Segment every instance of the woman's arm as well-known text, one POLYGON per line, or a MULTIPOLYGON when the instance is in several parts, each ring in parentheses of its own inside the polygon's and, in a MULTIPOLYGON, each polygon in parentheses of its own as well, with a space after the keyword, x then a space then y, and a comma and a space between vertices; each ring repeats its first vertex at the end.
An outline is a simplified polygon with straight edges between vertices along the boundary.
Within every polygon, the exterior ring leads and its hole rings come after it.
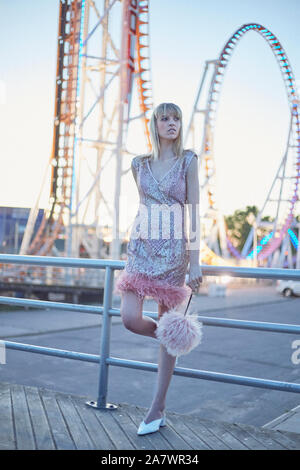
POLYGON ((134 161, 134 157, 131 161, 131 170, 136 183, 137 183, 137 176, 136 169, 134 161))
POLYGON ((197 157, 194 157, 188 167, 187 172, 187 199, 189 214, 190 225, 189 234, 189 241, 190 245, 189 254, 190 265, 188 285, 194 290, 196 290, 202 281, 202 272, 199 263, 200 241, 200 230, 199 191, 198 164, 197 157))

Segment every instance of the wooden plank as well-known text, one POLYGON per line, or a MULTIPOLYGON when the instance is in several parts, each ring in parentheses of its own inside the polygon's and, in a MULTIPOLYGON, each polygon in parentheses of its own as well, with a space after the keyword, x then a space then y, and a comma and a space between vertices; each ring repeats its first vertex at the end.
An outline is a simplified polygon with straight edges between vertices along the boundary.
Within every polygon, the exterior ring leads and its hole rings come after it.
MULTIPOLYGON (((287 449, 291 449, 298 450, 300 449, 300 437, 296 434, 292 435, 288 435, 288 434, 284 432, 284 433, 279 432, 279 434, 276 434, 275 430, 270 430, 271 432, 269 434, 270 438, 278 443, 282 445, 287 449)), ((251 435, 247 429, 246 428, 247 425, 239 424, 232 424, 232 426, 240 428, 239 429, 239 433, 242 431, 247 433, 251 435)), ((258 443, 259 441, 259 435, 260 437, 259 431, 260 429, 264 430, 268 428, 256 428, 255 439, 258 443)), ((261 439, 265 439, 265 434, 263 434, 261 439)), ((264 447, 266 448, 267 443, 265 441, 265 445, 264 447)))
POLYGON ((16 450, 15 446, 13 447, 12 448, 12 444, 6 443, 8 444, 2 443, 0 443, 0 450, 16 450))
POLYGON ((130 450, 135 449, 133 445, 115 419, 113 418, 112 413, 114 413, 118 410, 104 410, 98 409, 100 410, 95 410, 95 415, 109 436, 114 445, 115 449, 120 450, 130 450))
POLYGON ((150 441, 146 442, 139 437, 142 437, 137 434, 137 428, 135 424, 131 418, 128 414, 128 406, 124 405, 119 405, 119 407, 112 415, 119 424, 123 431, 131 442, 134 447, 139 450, 145 450, 145 449, 149 450, 148 444, 150 443, 150 450, 152 448, 150 441))
MULTIPOLYGON (((167 425, 160 428, 159 435, 160 433, 171 449, 184 450, 189 450, 193 448, 177 433, 176 429, 168 424, 168 415, 166 412, 166 421, 167 425)), ((138 425, 147 413, 146 409, 143 410, 139 407, 139 420, 138 425)), ((153 437, 156 433, 153 433, 153 437)), ((142 435, 138 437, 143 437, 142 435)), ((136 430, 137 432, 137 427, 136 430)))
POLYGON ((248 447, 252 450, 267 450, 267 447, 263 445, 260 441, 254 438, 248 431, 241 427, 237 427, 236 423, 232 423, 231 427, 232 425, 234 435, 238 435, 240 438, 244 440, 248 447))
MULTIPOLYGON (((289 447, 287 448, 291 449, 300 450, 300 435, 292 432, 284 431, 280 430, 276 430, 277 433, 279 433, 282 439, 283 436, 287 439, 286 442, 289 447)), ((277 440, 279 436, 277 435, 276 440, 277 440)))
MULTIPOLYGON (((275 431, 265 432, 267 428, 262 428, 246 425, 239 423, 219 423, 204 419, 200 422, 206 426, 206 423, 211 423, 212 426, 218 426, 222 425, 224 429, 237 439, 252 449, 256 448, 258 442, 264 448, 279 449, 288 449, 290 444, 291 448, 296 448, 300 443, 300 439, 295 433, 295 438, 293 441, 293 436, 287 436, 285 432, 277 436, 275 431), (247 440, 243 441, 243 436, 247 440)), ((194 417, 196 420, 201 418, 194 417)), ((219 429, 221 433, 223 431, 219 429)))
POLYGON ((72 396, 72 400, 77 410, 87 429, 96 449, 101 450, 110 450, 115 449, 113 444, 102 425, 96 417, 95 414, 98 411, 86 405, 87 400, 77 397, 72 396))
MULTIPOLYGON (((140 439, 144 439, 147 435, 147 437, 150 441, 152 445, 154 445, 156 450, 169 450, 169 449, 173 450, 173 448, 170 444, 164 437, 161 431, 162 429, 161 427, 159 431, 152 433, 150 433, 144 436, 143 435, 139 436, 140 439)), ((136 406, 136 415, 137 421, 136 419, 137 430, 141 421, 144 419, 147 412, 145 409, 141 409, 140 407, 136 406)))
POLYGON ((0 383, 0 414, 1 418, 0 433, 0 449, 3 450, 7 449, 16 450, 16 443, 14 433, 13 418, 13 414, 11 398, 10 388, 9 384, 0 383))
POLYGON ((171 426, 181 437, 181 438, 185 440, 190 447, 189 448, 196 450, 209 450, 212 448, 203 440, 198 436, 196 436, 194 432, 186 425, 182 416, 177 416, 174 414, 168 413, 170 414, 166 414, 166 419, 167 425, 171 426))
POLYGON ((167 411, 166 413, 166 426, 162 427, 161 428, 161 432, 165 439, 167 439, 171 446, 176 450, 190 450, 194 448, 186 441, 178 430, 176 426, 172 426, 167 411))
POLYGON ((141 407, 120 403, 118 410, 98 410, 86 405, 87 398, 70 395, 33 387, 0 383, 0 450, 21 449, 63 449, 142 450, 146 449, 165 450, 180 450, 195 449, 199 450, 220 449, 245 449, 258 450, 267 449, 300 450, 300 435, 285 431, 263 428, 237 423, 226 423, 203 419, 199 416, 183 415, 166 412, 167 426, 163 427, 157 432, 143 436, 137 436, 137 429, 147 410, 141 407))
POLYGON ((65 395, 61 394, 56 394, 56 400, 59 406, 64 419, 67 424, 70 435, 71 435, 77 450, 94 450, 94 445, 88 433, 86 428, 81 419, 72 401, 70 396, 65 395))
POLYGON ((25 393, 24 389, 21 385, 13 384, 11 386, 11 390, 13 413, 13 417, 15 426, 16 440, 16 448, 19 450, 35 450, 36 446, 32 427, 25 393))
MULTIPOLYGON (((134 405, 132 406, 127 406, 126 410, 129 417, 132 421, 134 425, 135 431, 137 434, 138 427, 141 421, 140 417, 137 413, 136 407, 134 405)), ((148 450, 156 450, 156 448, 152 441, 148 436, 149 435, 139 436, 137 435, 143 446, 148 450), (140 438, 143 437, 143 439, 140 438)))
POLYGON ((264 428, 256 428, 256 427, 238 423, 234 425, 241 429, 245 430, 250 434, 257 440, 263 444, 269 450, 286 450, 286 448, 277 442, 272 439, 272 433, 268 432, 266 432, 264 428))
POLYGON ((52 432, 52 433, 56 448, 59 450, 72 450, 76 448, 74 443, 69 433, 63 417, 60 410, 53 392, 46 390, 41 390, 41 396, 42 400, 52 432))
POLYGON ((230 447, 223 442, 220 438, 210 431, 207 427, 202 424, 200 420, 196 422, 189 417, 185 417, 185 425, 189 427, 195 434, 197 436, 207 444, 211 449, 216 450, 230 450, 230 447))
POLYGON ((276 431, 276 434, 272 435, 272 439, 278 442, 288 450, 294 450, 298 448, 299 449, 295 442, 294 442, 284 434, 280 433, 280 431, 276 431))
MULTIPOLYGON (((200 419, 199 417, 193 417, 197 423, 199 421, 207 427, 210 427, 212 431, 215 425, 215 432, 217 433, 221 432, 220 437, 222 437, 222 430, 218 428, 220 424, 221 424, 225 427, 226 431, 224 435, 224 442, 230 445, 231 438, 228 434, 231 429, 232 434, 237 431, 236 437, 238 440, 238 430, 242 429, 247 431, 254 438, 262 444, 269 449, 280 450, 286 448, 280 444, 271 437, 273 435, 270 433, 266 433, 264 428, 257 428, 238 423, 236 423, 234 427, 232 423, 218 423, 217 422, 204 419, 200 419)), ((232 446, 234 443, 232 440, 232 446)))
POLYGON ((205 420, 201 420, 201 424, 207 428, 221 440, 229 447, 234 450, 249 450, 250 448, 236 436, 235 436, 230 432, 231 430, 230 424, 213 421, 205 420))
POLYGON ((36 446, 38 450, 54 450, 55 446, 46 414, 44 410, 42 402, 37 388, 33 387, 25 387, 25 392, 27 400, 28 406, 33 428, 35 438, 36 442, 36 446))
MULTIPOLYGON (((281 445, 282 447, 286 449, 290 449, 299 450, 300 448, 300 439, 299 435, 291 433, 284 432, 277 430, 269 430, 270 432, 268 433, 270 438, 274 441, 281 445)), ((260 429, 264 431, 269 428, 258 428, 255 432, 258 434, 260 429)))

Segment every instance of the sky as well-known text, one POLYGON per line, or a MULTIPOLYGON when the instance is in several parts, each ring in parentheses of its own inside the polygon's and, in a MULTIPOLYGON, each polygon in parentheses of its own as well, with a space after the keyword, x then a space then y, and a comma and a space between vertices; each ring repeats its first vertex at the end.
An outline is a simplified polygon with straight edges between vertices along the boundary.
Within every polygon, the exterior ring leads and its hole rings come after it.
MULTIPOLYGON (((1 45, 0 78, 0 127, 1 131, 0 148, 1 169, 0 176, 0 206, 31 207, 35 204, 52 147, 59 0, 0 0, 0 31, 1 45)), ((218 206, 225 215, 248 205, 256 205, 260 208, 264 203, 286 148, 289 124, 289 109, 287 96, 279 67, 267 42, 257 32, 249 31, 239 42, 233 53, 226 71, 219 100, 214 142, 217 184, 218 206)), ((209 2, 200 0, 150 0, 150 50, 154 105, 170 101, 179 105, 183 113, 183 127, 185 131, 190 117, 203 72, 205 61, 217 59, 224 45, 242 24, 254 22, 264 25, 279 39, 285 50, 300 90, 300 27, 300 0, 213 0, 209 2)), ((130 218, 137 208, 137 189, 129 172, 122 184, 122 210, 132 203, 130 218)), ((138 137, 130 143, 130 150, 137 154, 144 153, 147 149, 145 139, 138 137)), ((47 204, 49 185, 48 179, 41 201, 41 208, 47 204)), ((200 124, 196 131, 200 143, 203 130, 200 124)), ((114 181, 113 169, 110 176, 114 181)))

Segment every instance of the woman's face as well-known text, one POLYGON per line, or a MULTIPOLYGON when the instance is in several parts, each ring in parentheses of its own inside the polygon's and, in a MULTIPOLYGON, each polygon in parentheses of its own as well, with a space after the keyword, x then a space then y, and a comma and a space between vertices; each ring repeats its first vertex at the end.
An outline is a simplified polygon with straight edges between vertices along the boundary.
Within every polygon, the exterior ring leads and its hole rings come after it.
POLYGON ((171 140, 175 140, 178 136, 181 124, 180 119, 180 118, 171 113, 167 113, 167 114, 159 116, 157 120, 157 126, 158 134, 161 139, 171 140))

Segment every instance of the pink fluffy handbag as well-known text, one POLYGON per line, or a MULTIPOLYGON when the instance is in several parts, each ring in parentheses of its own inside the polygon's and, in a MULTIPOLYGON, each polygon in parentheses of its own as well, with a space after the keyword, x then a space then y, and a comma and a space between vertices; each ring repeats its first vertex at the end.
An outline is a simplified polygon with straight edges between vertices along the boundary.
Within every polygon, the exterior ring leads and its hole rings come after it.
POLYGON ((177 356, 186 355, 200 343, 202 338, 202 323, 199 322, 197 318, 197 314, 190 315, 186 315, 193 293, 191 293, 184 315, 173 308, 164 313, 160 319, 156 331, 156 336, 160 343, 164 345, 170 355, 177 356))

